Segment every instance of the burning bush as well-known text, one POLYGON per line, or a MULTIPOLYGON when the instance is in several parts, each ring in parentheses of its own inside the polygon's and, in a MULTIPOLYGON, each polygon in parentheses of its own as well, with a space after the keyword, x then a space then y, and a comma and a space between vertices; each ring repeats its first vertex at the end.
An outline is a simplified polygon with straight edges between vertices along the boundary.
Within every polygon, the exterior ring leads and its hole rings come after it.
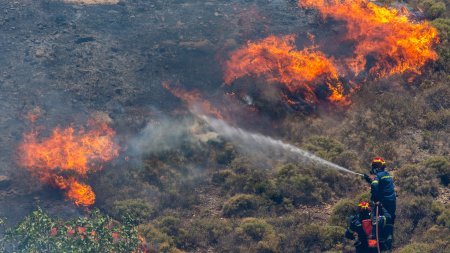
POLYGON ((278 37, 272 36, 257 42, 248 42, 246 46, 231 53, 230 59, 226 64, 226 68, 224 76, 225 83, 230 84, 236 79, 240 78, 247 75, 262 76, 269 82, 282 83, 291 94, 301 94, 308 103, 316 103, 318 100, 318 92, 323 84, 328 90, 328 94, 325 96, 329 101, 339 103, 345 103, 344 89, 339 79, 338 71, 334 64, 332 59, 327 58, 323 53, 312 48, 306 48, 299 52, 295 46, 295 35, 289 35, 284 37, 278 37))
POLYGON ((89 185, 79 182, 79 178, 86 178, 88 174, 102 168, 97 163, 108 161, 118 156, 119 147, 114 141, 115 132, 106 123, 95 120, 90 120, 86 127, 69 127, 65 129, 58 127, 53 130, 50 136, 46 137, 41 137, 37 131, 33 131, 24 135, 24 139, 19 146, 19 165, 29 171, 43 182, 66 191, 67 198, 71 200, 77 205, 89 206, 95 203, 95 195, 89 185))
POLYGON ((433 61, 439 57, 432 47, 438 42, 438 34, 436 29, 431 26, 428 22, 416 23, 409 21, 406 15, 395 9, 389 9, 385 7, 381 7, 374 3, 366 0, 346 0, 342 1, 334 0, 329 1, 323 0, 299 0, 300 5, 304 7, 317 8, 324 16, 346 21, 347 32, 345 36, 347 40, 355 41, 356 45, 354 49, 355 57, 347 61, 352 70, 357 74, 367 69, 372 76, 379 77, 408 72, 419 73, 426 62, 431 60, 433 61), (373 58, 375 62, 368 62, 369 57, 373 58))

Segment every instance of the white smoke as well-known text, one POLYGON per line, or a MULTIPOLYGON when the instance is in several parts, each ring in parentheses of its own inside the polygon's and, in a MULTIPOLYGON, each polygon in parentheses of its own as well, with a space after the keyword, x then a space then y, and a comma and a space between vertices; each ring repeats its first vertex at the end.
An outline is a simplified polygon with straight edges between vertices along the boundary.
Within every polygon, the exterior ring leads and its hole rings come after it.
POLYGON ((328 161, 297 147, 269 137, 259 134, 248 132, 242 129, 231 126, 222 120, 216 119, 203 115, 197 115, 204 120, 218 133, 223 137, 239 147, 242 151, 252 155, 257 155, 264 154, 264 158, 269 160, 278 159, 286 160, 286 157, 294 161, 308 163, 316 165, 320 165, 345 172, 360 175, 360 174, 328 161))

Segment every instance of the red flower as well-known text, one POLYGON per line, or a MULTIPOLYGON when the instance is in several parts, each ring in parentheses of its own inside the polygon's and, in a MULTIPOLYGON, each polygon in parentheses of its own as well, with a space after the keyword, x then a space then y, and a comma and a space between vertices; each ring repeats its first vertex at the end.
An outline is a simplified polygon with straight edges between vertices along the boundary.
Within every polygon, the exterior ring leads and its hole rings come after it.
POLYGON ((78 234, 85 234, 86 228, 84 227, 77 227, 77 230, 78 234))
POLYGON ((117 232, 112 232, 113 241, 114 243, 118 241, 119 241, 120 237, 119 233, 117 232))
POLYGON ((57 231, 58 231, 56 227, 52 227, 54 228, 51 228, 50 235, 51 236, 53 237, 57 235, 57 231))
POLYGON ((70 237, 75 233, 75 229, 74 231, 70 226, 67 231, 67 236, 70 237))

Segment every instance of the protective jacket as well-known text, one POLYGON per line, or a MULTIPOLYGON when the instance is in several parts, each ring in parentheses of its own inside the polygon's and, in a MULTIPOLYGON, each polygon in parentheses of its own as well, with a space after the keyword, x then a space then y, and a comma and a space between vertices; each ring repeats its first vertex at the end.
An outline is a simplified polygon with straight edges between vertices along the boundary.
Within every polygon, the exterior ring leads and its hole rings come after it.
MULTIPOLYGON (((377 251, 376 247, 369 247, 368 239, 375 239, 373 235, 375 230, 373 226, 373 221, 369 215, 364 216, 358 215, 349 217, 349 224, 345 233, 345 237, 348 239, 355 240, 354 245, 357 253, 376 253, 377 251), (356 232, 357 237, 353 236, 356 232)), ((391 218, 389 214, 384 210, 385 213, 379 216, 378 220, 380 245, 382 245, 385 237, 385 230, 387 223, 389 223, 391 218)))
POLYGON ((375 178, 371 183, 371 200, 375 202, 379 202, 383 203, 384 206, 385 202, 389 202, 396 201, 396 195, 394 186, 394 182, 392 177, 389 173, 385 171, 382 171, 377 173, 375 178))
POLYGON ((381 171, 376 174, 374 179, 371 183, 371 200, 374 202, 381 202, 385 214, 390 216, 386 227, 385 232, 388 238, 391 238, 387 241, 391 242, 394 234, 394 225, 396 216, 397 202, 397 197, 395 193, 394 182, 392 177, 389 173, 385 171, 381 171))

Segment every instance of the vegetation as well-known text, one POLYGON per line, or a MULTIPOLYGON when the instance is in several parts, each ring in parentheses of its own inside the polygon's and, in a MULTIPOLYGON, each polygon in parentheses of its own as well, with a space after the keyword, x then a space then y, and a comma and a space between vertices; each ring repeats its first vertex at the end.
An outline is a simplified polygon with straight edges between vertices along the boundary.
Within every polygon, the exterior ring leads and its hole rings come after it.
MULTIPOLYGON (((304 163, 277 163, 269 170, 260 163, 251 160, 224 140, 199 144, 184 143, 180 149, 144 155, 142 164, 131 168, 102 171, 94 181, 99 201, 98 206, 104 214, 97 210, 84 217, 67 221, 54 219, 39 209, 28 216, 2 239, 2 252, 137 252, 143 247, 152 252, 353 252, 353 242, 344 240, 343 236, 347 223, 347 217, 355 213, 357 203, 362 200, 369 201, 369 188, 360 177, 304 163)), ((439 31, 440 42, 438 46, 439 60, 425 67, 422 74, 408 83, 399 77, 367 83, 354 95, 353 104, 346 111, 324 110, 305 118, 302 112, 284 112, 279 122, 274 123, 286 140, 319 156, 357 172, 367 173, 369 160, 375 156, 382 156, 388 161, 388 170, 394 177, 398 193, 397 216, 394 245, 396 253, 417 252, 450 252, 450 207, 448 202, 450 178, 450 149, 448 145, 450 133, 450 21, 446 1, 434 0, 408 1, 422 8, 425 15, 439 31)), ((286 111, 277 107, 270 112, 286 111)), ((381 1, 388 4, 394 1, 381 1)))
POLYGON ((115 222, 110 218, 102 214, 98 210, 94 210, 89 217, 84 217, 68 221, 55 220, 50 217, 40 209, 31 213, 31 214, 13 229, 8 231, 6 235, 1 242, 1 246, 2 252, 89 252, 141 252, 140 246, 141 242, 138 237, 137 229, 129 223, 120 224, 115 222))

